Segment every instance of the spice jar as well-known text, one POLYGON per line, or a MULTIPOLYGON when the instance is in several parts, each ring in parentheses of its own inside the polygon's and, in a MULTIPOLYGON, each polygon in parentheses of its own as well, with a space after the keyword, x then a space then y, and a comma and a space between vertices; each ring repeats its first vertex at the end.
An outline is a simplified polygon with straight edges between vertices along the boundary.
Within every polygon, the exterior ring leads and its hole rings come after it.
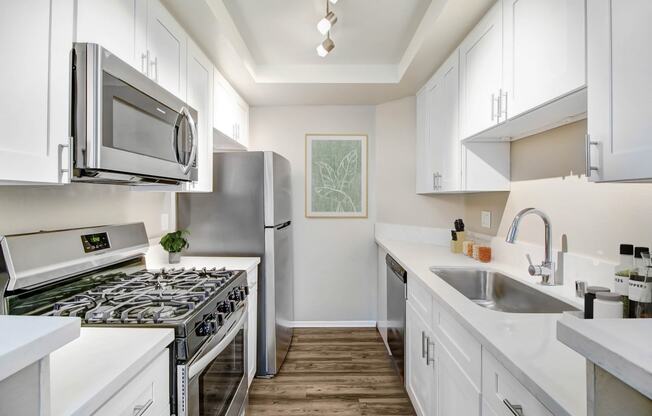
POLYGON ((473 253, 473 247, 474 241, 471 240, 467 240, 463 242, 463 253, 467 256, 472 257, 473 253))
POLYGON ((606 318, 623 318, 623 305, 621 300, 621 296, 619 293, 611 292, 598 292, 593 303, 593 316, 595 319, 606 318))
POLYGON ((487 246, 480 246, 478 250, 478 260, 483 263, 490 263, 492 254, 491 247, 487 246))

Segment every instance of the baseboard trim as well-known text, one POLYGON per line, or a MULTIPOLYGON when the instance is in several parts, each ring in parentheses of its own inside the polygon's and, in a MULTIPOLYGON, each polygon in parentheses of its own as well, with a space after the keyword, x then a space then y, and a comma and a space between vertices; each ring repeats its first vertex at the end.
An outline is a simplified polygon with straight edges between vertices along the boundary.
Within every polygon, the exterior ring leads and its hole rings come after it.
POLYGON ((293 321, 290 325, 294 328, 339 328, 362 327, 368 328, 371 327, 376 327, 376 321, 293 321))

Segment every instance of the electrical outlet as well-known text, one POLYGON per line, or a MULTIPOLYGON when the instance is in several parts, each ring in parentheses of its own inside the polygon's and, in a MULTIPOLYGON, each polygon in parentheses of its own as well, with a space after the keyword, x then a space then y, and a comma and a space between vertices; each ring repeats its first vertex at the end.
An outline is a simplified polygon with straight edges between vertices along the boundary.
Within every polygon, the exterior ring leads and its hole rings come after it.
POLYGON ((481 214, 481 226, 484 228, 491 228, 491 212, 489 211, 482 211, 481 214))

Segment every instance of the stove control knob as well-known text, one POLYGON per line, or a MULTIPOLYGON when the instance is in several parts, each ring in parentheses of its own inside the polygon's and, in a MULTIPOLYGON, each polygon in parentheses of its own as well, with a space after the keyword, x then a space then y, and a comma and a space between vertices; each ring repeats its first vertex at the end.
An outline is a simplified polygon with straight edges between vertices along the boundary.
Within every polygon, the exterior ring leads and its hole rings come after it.
POLYGON ((203 322, 197 326, 196 331, 195 331, 198 336, 205 336, 210 334, 211 333, 211 329, 210 325, 206 322, 203 322))
POLYGON ((219 312, 226 314, 232 312, 231 305, 231 303, 227 301, 225 301, 221 303, 217 306, 218 313, 219 312))
POLYGON ((217 324, 218 326, 222 326, 224 323, 224 314, 222 313, 217 313, 216 316, 217 324))
POLYGON ((244 287, 239 290, 240 299, 243 300, 247 297, 248 293, 245 292, 248 292, 244 289, 247 287, 244 287))
POLYGON ((230 306, 231 312, 237 311, 236 310, 237 306, 235 301, 230 301, 229 304, 230 302, 230 306))
POLYGON ((248 296, 250 292, 250 291, 248 286, 243 286, 245 294, 248 296))
POLYGON ((241 300, 239 291, 236 289, 234 289, 229 295, 228 297, 230 301, 232 301, 236 302, 241 300))

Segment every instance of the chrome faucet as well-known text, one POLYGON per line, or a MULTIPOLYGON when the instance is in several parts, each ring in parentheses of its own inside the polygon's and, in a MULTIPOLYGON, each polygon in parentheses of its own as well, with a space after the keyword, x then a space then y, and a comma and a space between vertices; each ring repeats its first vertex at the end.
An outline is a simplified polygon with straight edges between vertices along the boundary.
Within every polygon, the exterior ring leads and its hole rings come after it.
MULTIPOLYGON (((518 233, 518 228, 523 217, 532 214, 539 216, 543 220, 544 226, 545 250, 545 257, 541 265, 533 265, 530 255, 526 254, 529 264, 528 271, 531 276, 541 276, 541 285, 563 285, 563 277, 562 258, 559 258, 558 266, 552 260, 552 250, 551 225, 549 217, 543 212, 534 208, 526 208, 519 212, 515 217, 508 231, 506 238, 506 243, 514 244, 518 233)), ((563 254, 560 252, 559 257, 563 254)))

